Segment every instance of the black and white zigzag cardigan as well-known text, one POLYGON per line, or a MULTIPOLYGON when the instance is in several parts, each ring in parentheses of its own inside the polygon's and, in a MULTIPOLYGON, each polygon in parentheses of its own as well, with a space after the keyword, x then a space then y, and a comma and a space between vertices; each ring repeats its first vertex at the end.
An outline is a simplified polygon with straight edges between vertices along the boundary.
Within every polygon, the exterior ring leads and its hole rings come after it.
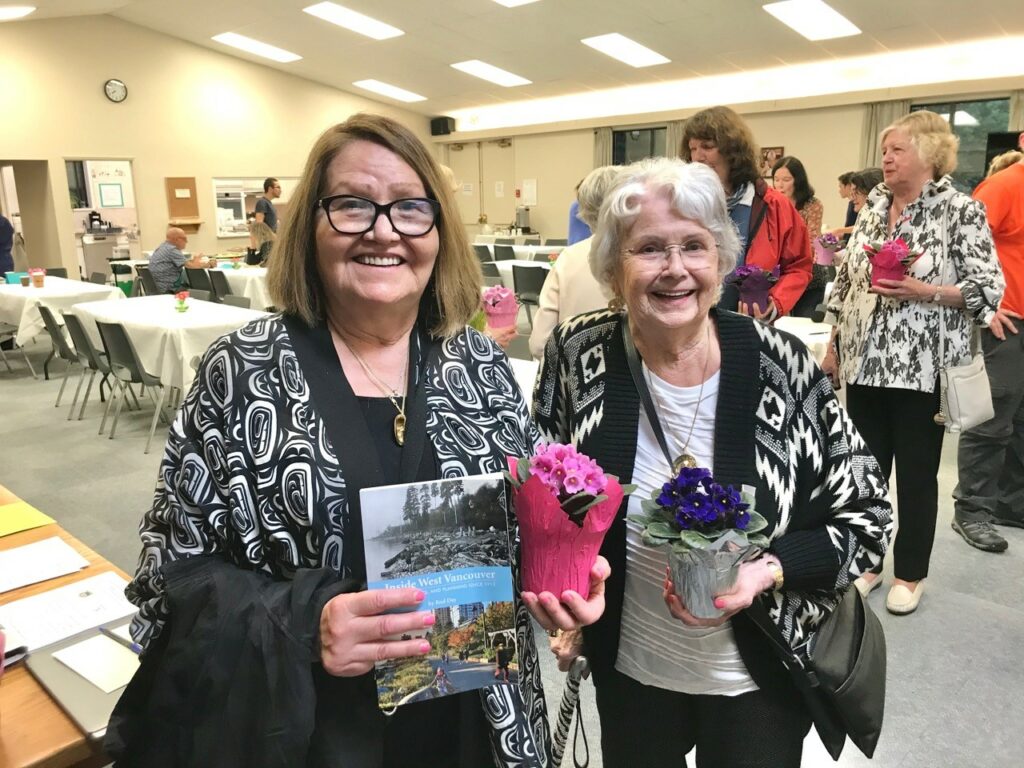
MULTIPOLYGON (((882 561, 893 525, 886 481, 827 380, 803 344, 793 336, 731 312, 713 313, 721 342, 722 360, 715 428, 714 475, 723 483, 752 485, 756 490, 756 509, 768 519, 772 550, 782 563, 785 589, 763 595, 761 600, 791 646, 800 653, 854 579, 882 561)), ((632 478, 641 405, 625 357, 620 326, 626 316, 600 311, 577 316, 561 324, 549 340, 534 395, 534 418, 545 440, 570 442, 625 483, 632 478)), ((614 666, 617 654, 624 585, 626 535, 625 500, 601 550, 613 569, 606 587, 607 610, 599 623, 584 630, 586 650, 600 685, 601 672, 614 666)), ((754 623, 742 613, 731 620, 739 650, 753 678, 764 689, 782 670, 754 623)))
MULTIPOLYGON (((286 580, 302 568, 328 568, 348 577, 344 563, 348 512, 346 479, 282 318, 275 316, 255 321, 214 343, 205 355, 196 380, 170 430, 152 505, 139 526, 143 547, 137 572, 125 593, 141 609, 132 624, 132 635, 145 646, 160 632, 168 616, 161 565, 171 560, 218 553, 230 562, 286 580), (317 509, 324 512, 329 523, 326 537, 316 530, 317 509)), ((441 344, 440 357, 423 371, 427 400, 427 435, 434 448, 442 478, 502 471, 508 455, 526 456, 539 439, 506 356, 490 339, 469 328, 441 344)), ((482 688, 481 705, 491 726, 491 742, 496 764, 505 768, 541 768, 549 762, 550 735, 532 625, 523 602, 515 600, 517 643, 520 661, 520 685, 482 688)), ((514 558, 518 561, 518 531, 509 512, 514 558)), ((512 570, 518 595, 519 573, 512 570)))

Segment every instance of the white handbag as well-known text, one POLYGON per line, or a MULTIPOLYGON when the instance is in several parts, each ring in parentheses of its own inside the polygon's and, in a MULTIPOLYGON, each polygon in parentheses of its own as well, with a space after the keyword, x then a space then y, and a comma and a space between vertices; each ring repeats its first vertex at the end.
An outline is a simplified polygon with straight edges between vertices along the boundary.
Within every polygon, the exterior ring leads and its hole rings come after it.
MULTIPOLYGON (((968 430, 989 420, 994 416, 990 385, 980 342, 980 334, 978 328, 972 325, 970 348, 971 361, 964 365, 945 367, 945 308, 940 306, 939 322, 940 338, 938 363, 940 392, 940 410, 934 418, 935 422, 943 426, 947 432, 956 433, 968 430)), ((947 200, 942 231, 942 247, 940 271, 940 278, 945 279, 945 263, 948 244, 948 216, 949 204, 947 200)), ((956 283, 954 271, 952 284, 956 283)))

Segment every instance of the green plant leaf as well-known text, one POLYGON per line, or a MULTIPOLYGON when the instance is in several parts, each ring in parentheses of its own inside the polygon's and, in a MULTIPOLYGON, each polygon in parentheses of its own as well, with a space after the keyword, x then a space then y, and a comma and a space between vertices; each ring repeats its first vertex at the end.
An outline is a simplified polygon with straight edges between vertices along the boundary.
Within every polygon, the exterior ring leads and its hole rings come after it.
POLYGON ((687 548, 694 549, 705 548, 718 537, 716 536, 712 538, 698 532, 690 530, 683 530, 678 533, 678 540, 687 548))
POLYGON ((744 532, 748 534, 757 532, 763 530, 768 527, 768 522, 759 512, 749 510, 750 520, 744 532))
POLYGON ((520 485, 526 483, 530 477, 529 469, 530 467, 530 463, 528 458, 518 458, 516 465, 516 470, 520 485))

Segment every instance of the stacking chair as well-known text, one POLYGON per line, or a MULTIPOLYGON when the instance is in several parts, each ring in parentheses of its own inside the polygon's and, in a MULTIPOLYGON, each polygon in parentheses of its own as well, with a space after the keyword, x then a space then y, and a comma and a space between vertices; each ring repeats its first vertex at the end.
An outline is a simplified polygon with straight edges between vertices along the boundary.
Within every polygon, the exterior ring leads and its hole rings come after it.
POLYGON ((482 273, 485 278, 491 277, 496 278, 500 281, 501 277, 500 271, 495 263, 493 261, 481 263, 481 269, 482 273))
POLYGON ((550 238, 545 240, 544 245, 551 246, 567 246, 568 242, 567 239, 550 238))
POLYGON ((474 244, 473 247, 477 257, 481 263, 495 260, 490 249, 485 244, 474 244))
POLYGON ((78 421, 82 420, 97 371, 102 374, 100 385, 100 400, 104 401, 103 386, 107 381, 111 371, 105 353, 99 352, 94 346, 79 317, 71 313, 63 312, 63 316, 66 328, 74 345, 75 351, 82 366, 82 373, 68 415, 68 420, 72 419, 79 394, 87 372, 89 373, 88 381, 78 414, 78 421))
POLYGON ((512 245, 516 242, 514 238, 506 237, 498 237, 500 238, 495 238, 494 243, 504 245, 512 245))
POLYGON ((223 270, 216 268, 212 268, 207 271, 208 276, 215 295, 215 301, 224 301, 226 297, 232 293, 229 282, 227 280, 223 270))
MULTIPOLYGON (((13 344, 18 331, 18 327, 11 324, 0 322, 0 343, 10 340, 13 344)), ((17 347, 21 352, 25 360, 27 366, 33 378, 37 378, 35 371, 24 347, 17 347)), ((5 351, 0 344, 0 357, 9 372, 13 371, 5 351)))
POLYGON ((222 297, 224 304, 248 309, 251 308, 251 301, 249 297, 240 296, 229 294, 222 297))
POLYGON ((105 273, 96 271, 90 274, 89 282, 94 284, 101 285, 106 285, 107 281, 107 277, 105 273))
POLYGON ((483 286, 486 287, 502 286, 503 284, 501 277, 491 276, 484 275, 483 280, 483 286))
POLYGON ((541 267, 512 265, 514 289, 519 300, 526 308, 529 322, 532 328, 532 316, 531 307, 539 307, 539 294, 550 271, 541 267))
POLYGON ((53 277, 66 278, 68 277, 68 273, 66 268, 46 268, 46 274, 53 277))
POLYGON ((137 272, 142 282, 143 291, 147 295, 159 295, 162 293, 159 289, 151 272, 148 266, 137 266, 137 272))
POLYGON ((529 238, 524 238, 524 245, 541 245, 541 237, 531 237, 529 238))
POLYGON ((514 260, 516 257, 515 251, 511 245, 502 245, 494 244, 494 260, 514 260))
POLYGON ((44 364, 44 378, 48 380, 48 366, 54 357, 59 357, 67 363, 54 408, 59 406, 67 381, 69 369, 79 362, 79 358, 73 349, 69 346, 63 330, 50 309, 43 304, 39 304, 37 308, 43 320, 47 332, 51 339, 52 349, 44 364))
POLYGON ((211 291, 203 289, 188 288, 188 291, 190 298, 205 301, 213 301, 211 291))
MULTIPOLYGON (((107 408, 108 413, 114 400, 118 400, 110 430, 109 439, 113 439, 119 417, 126 394, 126 390, 130 390, 130 384, 137 383, 145 386, 151 398, 154 389, 159 390, 159 397, 156 401, 156 406, 144 452, 148 454, 158 419, 163 419, 163 406, 166 392, 159 378, 145 371, 130 338, 121 324, 96 321, 103 343, 109 364, 119 390, 110 397, 107 408)), ((107 414, 106 412, 100 427, 101 435, 105 425, 107 414)))
POLYGON ((214 289, 206 270, 202 268, 193 268, 185 267, 185 271, 188 285, 190 289, 197 289, 213 293, 214 289))

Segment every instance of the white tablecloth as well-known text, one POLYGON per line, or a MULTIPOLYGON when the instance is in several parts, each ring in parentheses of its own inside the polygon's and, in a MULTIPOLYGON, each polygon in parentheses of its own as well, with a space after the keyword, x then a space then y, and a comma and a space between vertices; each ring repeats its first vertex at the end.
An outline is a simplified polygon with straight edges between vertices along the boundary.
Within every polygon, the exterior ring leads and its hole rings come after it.
POLYGON ((231 268, 221 269, 227 280, 233 294, 249 298, 253 309, 265 309, 273 304, 266 290, 266 283, 267 269, 262 267, 253 267, 248 266, 237 269, 231 268))
POLYGON ((508 288, 515 290, 513 275, 513 266, 518 266, 536 269, 550 270, 550 264, 542 261, 522 260, 516 259, 514 260, 504 260, 495 262, 502 280, 503 285, 508 288))
POLYGON ((18 327, 15 341, 21 347, 38 334, 45 332, 45 326, 37 307, 42 304, 48 307, 60 323, 60 312, 82 302, 124 299, 124 294, 115 286, 101 285, 51 276, 46 276, 43 288, 26 287, 4 284, 0 285, 0 321, 18 327))
MULTIPOLYGON (((563 246, 512 245, 516 259, 521 260, 542 261, 546 262, 550 261, 549 254, 558 254, 563 250, 563 246)), ((494 244, 487 244, 492 256, 494 256, 494 244)))
POLYGON ((119 301, 102 301, 75 305, 72 310, 83 322, 97 348, 103 349, 96 321, 121 323, 125 328, 147 372, 158 377, 165 386, 174 386, 186 391, 196 375, 190 363, 194 357, 201 356, 217 338, 240 328, 255 319, 265 316, 265 312, 193 299, 188 300, 189 309, 185 312, 175 311, 176 299, 171 294, 133 298, 119 301))
POLYGON ((785 316, 779 319, 773 324, 776 328, 790 333, 798 337, 804 343, 820 365, 823 360, 827 350, 832 331, 832 325, 825 323, 817 323, 808 318, 785 316))

